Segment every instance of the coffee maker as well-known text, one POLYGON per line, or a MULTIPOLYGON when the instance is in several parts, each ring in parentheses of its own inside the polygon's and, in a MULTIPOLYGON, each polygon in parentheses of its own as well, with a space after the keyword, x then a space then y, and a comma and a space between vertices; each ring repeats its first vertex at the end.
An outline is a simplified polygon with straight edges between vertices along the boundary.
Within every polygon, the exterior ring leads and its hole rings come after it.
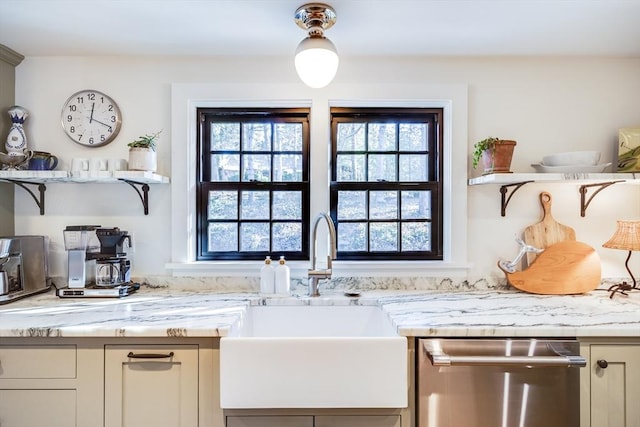
POLYGON ((117 227, 111 228, 103 228, 98 225, 84 225, 80 226, 67 226, 64 231, 65 247, 68 253, 68 288, 58 289, 58 297, 121 297, 126 296, 138 289, 140 285, 131 283, 130 278, 131 263, 127 256, 127 249, 131 247, 131 238, 127 231, 121 230, 117 227))

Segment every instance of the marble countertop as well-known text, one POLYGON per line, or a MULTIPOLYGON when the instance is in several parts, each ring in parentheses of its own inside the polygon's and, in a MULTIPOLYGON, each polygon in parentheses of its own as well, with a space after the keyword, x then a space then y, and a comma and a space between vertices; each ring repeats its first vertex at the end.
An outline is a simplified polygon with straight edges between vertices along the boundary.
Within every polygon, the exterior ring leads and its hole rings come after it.
POLYGON ((318 298, 302 296, 280 297, 263 297, 255 293, 227 293, 144 288, 137 293, 122 299, 60 299, 50 292, 0 306, 0 337, 220 337, 228 335, 249 305, 378 305, 391 319, 401 336, 458 336, 481 337, 503 336, 588 337, 640 337, 640 293, 632 292, 628 297, 617 295, 611 300, 607 292, 598 290, 584 295, 570 296, 542 296, 513 291, 488 290, 447 292, 443 291, 365 291, 358 297, 347 297, 342 292, 327 293, 318 298))

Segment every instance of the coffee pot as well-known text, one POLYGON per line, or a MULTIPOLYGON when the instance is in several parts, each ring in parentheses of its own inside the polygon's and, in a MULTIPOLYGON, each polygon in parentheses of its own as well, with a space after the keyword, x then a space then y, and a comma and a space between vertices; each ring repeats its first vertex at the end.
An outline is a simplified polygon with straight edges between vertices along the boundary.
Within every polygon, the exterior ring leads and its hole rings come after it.
POLYGON ((20 243, 20 239, 2 238, 0 241, 0 296, 19 291, 23 289, 23 281, 24 275, 20 243))

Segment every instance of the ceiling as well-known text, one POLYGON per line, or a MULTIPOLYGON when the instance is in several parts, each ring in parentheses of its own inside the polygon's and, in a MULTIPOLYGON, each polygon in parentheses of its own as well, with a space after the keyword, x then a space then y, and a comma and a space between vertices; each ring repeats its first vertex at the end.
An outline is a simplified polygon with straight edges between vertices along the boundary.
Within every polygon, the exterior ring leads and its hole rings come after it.
MULTIPOLYGON (((640 0, 327 0, 337 11, 337 23, 325 33, 343 55, 607 55, 640 56, 640 0)), ((0 0, 0 43, 26 56, 54 55, 293 55, 296 46, 306 35, 294 22, 294 12, 305 0, 0 0)))

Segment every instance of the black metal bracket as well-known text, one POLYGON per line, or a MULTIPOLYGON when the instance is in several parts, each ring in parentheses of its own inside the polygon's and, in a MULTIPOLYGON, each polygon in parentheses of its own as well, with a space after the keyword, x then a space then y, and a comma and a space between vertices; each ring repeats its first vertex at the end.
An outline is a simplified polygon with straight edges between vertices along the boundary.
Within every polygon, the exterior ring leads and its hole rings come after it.
POLYGON ((534 182, 533 180, 529 180, 523 182, 503 185, 500 187, 501 199, 501 216, 504 217, 506 216, 506 209, 514 193, 523 186, 528 183, 534 182), (511 192, 507 195, 508 190, 510 187, 514 187, 511 192))
POLYGON ((3 181, 11 183, 20 187, 27 191, 31 197, 32 197, 39 209, 40 215, 44 215, 45 211, 45 197, 46 185, 43 183, 39 183, 24 181, 2 178, 0 178, 0 181, 3 181), (38 197, 34 191, 27 186, 38 186, 38 197))
POLYGON ((581 209, 580 211, 581 217, 585 217, 586 210, 593 199, 599 192, 612 185, 619 182, 626 182, 623 180, 619 180, 615 181, 590 184, 584 184, 580 186, 579 191, 581 195, 581 209), (600 187, 590 196, 587 200, 587 192, 590 187, 600 187))
POLYGON ((149 185, 145 183, 141 183, 134 181, 122 178, 118 179, 130 185, 136 192, 140 198, 143 206, 144 211, 144 215, 148 215, 149 211, 149 198, 148 194, 150 189, 149 185), (136 187, 139 185, 142 191, 136 187))

